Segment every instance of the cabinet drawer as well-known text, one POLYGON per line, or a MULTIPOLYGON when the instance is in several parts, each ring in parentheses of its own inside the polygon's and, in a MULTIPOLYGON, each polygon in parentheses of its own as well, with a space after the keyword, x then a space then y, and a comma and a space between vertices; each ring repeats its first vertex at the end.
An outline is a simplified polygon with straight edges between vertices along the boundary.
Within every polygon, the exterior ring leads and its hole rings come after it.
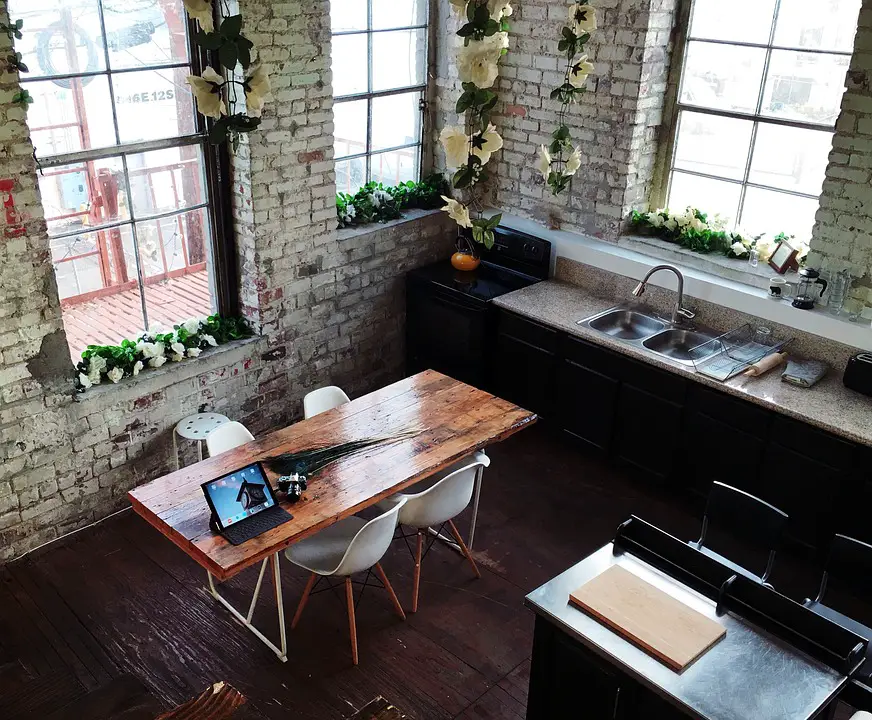
POLYGON ((771 437, 772 442, 777 443, 817 462, 839 470, 849 470, 854 466, 858 451, 857 446, 827 433, 813 428, 805 423, 795 421, 778 415, 774 420, 771 437))
POLYGON ((771 420, 771 416, 768 412, 749 403, 730 396, 722 392, 713 391, 694 383, 689 390, 689 404, 691 408, 717 421, 755 437, 766 438, 771 420))
POLYGON ((590 342, 570 336, 565 336, 562 347, 563 355, 567 360, 611 378, 618 379, 622 374, 622 368, 625 357, 617 353, 590 342))
POLYGON ((538 348, 552 352, 556 351, 559 336, 558 331, 508 312, 501 311, 499 321, 499 334, 508 335, 538 348))
POLYGON ((621 378, 624 382, 653 395, 658 398, 669 402, 683 405, 686 400, 687 383, 684 379, 666 371, 660 370, 642 362, 627 358, 622 365, 622 374, 621 378))

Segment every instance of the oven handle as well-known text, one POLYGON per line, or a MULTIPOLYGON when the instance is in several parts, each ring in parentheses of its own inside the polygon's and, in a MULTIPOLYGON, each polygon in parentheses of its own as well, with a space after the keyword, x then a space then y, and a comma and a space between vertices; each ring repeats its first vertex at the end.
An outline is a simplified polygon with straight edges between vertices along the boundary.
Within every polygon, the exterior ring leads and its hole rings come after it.
POLYGON ((485 313, 488 309, 487 305, 476 305, 464 303, 446 294, 435 291, 432 296, 433 300, 442 305, 460 310, 478 314, 485 313))

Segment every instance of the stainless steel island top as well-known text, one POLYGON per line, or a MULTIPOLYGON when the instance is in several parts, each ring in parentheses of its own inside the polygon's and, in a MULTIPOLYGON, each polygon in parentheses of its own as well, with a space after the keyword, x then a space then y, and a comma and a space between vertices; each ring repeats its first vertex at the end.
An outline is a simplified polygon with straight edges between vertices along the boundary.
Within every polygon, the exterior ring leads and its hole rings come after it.
POLYGON ((528 595, 525 601, 537 614, 551 622, 613 665, 675 704, 706 720, 805 720, 813 718, 847 683, 847 677, 811 658, 785 642, 731 613, 718 617, 713 602, 629 554, 614 556, 610 543, 528 595), (675 672, 596 620, 569 604, 569 593, 616 563, 725 627, 726 636, 680 674, 675 672))

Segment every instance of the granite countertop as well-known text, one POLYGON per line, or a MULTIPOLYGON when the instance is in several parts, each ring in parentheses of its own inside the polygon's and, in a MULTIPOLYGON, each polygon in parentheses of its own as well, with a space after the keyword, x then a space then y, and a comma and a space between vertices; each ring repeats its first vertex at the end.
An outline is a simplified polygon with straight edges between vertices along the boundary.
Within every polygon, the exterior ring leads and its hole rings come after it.
POLYGON ((741 375, 723 383, 696 373, 691 369, 664 358, 577 324, 581 320, 619 304, 617 300, 598 297, 585 288, 550 279, 497 298, 492 302, 500 307, 698 382, 815 426, 855 442, 872 446, 872 399, 844 387, 841 381, 841 368, 832 368, 824 378, 811 388, 800 388, 781 381, 779 368, 757 378, 741 375))

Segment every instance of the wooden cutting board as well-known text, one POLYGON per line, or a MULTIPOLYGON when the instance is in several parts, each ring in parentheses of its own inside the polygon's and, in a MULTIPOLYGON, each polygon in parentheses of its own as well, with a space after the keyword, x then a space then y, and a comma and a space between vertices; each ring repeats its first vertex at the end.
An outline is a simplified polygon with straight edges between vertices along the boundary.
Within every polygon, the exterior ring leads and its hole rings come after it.
POLYGON ((570 602, 639 646, 672 669, 680 672, 727 634, 725 628, 620 566, 614 565, 570 594, 570 602))

